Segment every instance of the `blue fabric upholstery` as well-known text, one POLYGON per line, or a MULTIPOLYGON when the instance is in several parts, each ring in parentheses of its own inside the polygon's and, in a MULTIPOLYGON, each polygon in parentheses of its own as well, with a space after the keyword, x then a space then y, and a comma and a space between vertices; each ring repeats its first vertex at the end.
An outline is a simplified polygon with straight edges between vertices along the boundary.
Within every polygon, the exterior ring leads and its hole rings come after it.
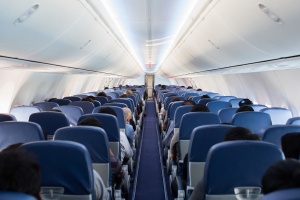
POLYGON ((172 102, 170 105, 170 111, 168 111, 168 117, 171 119, 169 120, 174 120, 175 114, 176 109, 181 106, 182 106, 183 101, 180 101, 176 102, 172 102))
POLYGON ((218 93, 217 93, 210 92, 206 94, 211 98, 212 98, 216 97, 221 95, 218 93))
POLYGON ((219 110, 218 114, 221 121, 221 123, 231 123, 232 121, 232 119, 238 108, 225 108, 220 110, 219 110))
POLYGON ((52 100, 51 101, 51 102, 55 102, 56 103, 60 106, 65 105, 67 105, 72 101, 68 99, 54 99, 52 100))
POLYGON ((25 144, 20 147, 33 154, 37 159, 41 167, 41 178, 42 176, 41 186, 51 186, 64 187, 64 195, 87 195, 94 194, 94 184, 93 171, 92 164, 90 156, 86 147, 81 144, 69 141, 42 141, 38 142, 34 142, 25 144))
POLYGON ((125 103, 121 103, 113 102, 115 103, 110 102, 112 103, 106 103, 103 105, 101 106, 115 106, 123 108, 124 107, 128 107, 125 103))
POLYGON ((269 115, 267 113, 257 112, 253 112, 249 111, 247 112, 243 112, 237 113, 233 116, 232 120, 232 124, 236 126, 239 126, 250 129, 253 133, 259 133, 261 129, 263 129, 271 125, 272 125, 271 119, 269 115))
POLYGON ((34 113, 41 112, 41 109, 39 107, 35 106, 19 106, 12 108, 10 112, 10 114, 14 115, 16 117, 17 121, 28 121, 31 114, 34 113))
POLYGON ((85 98, 89 95, 85 94, 77 94, 73 96, 80 97, 81 99, 84 98, 85 98))
POLYGON ((14 121, 10 122, 1 122, 0 125, 0 151, 10 145, 13 144, 22 142, 23 143, 31 142, 34 141, 45 140, 45 138, 41 128, 38 124, 30 122, 19 122, 14 121))
POLYGON ((264 108, 267 108, 267 106, 258 104, 254 105, 251 105, 251 107, 255 110, 253 111, 257 111, 257 112, 264 108))
POLYGON ((65 97, 62 99, 67 99, 71 101, 71 102, 76 101, 81 101, 81 98, 77 96, 67 96, 69 97, 65 97))
POLYGON ((0 113, 0 122, 9 121, 17 121, 17 120, 14 115, 10 114, 2 113, 0 113))
POLYGON ((99 101, 95 100, 92 102, 94 106, 94 108, 97 107, 101 106, 101 103, 99 101))
POLYGON ((102 96, 96 96, 95 99, 96 100, 100 102, 101 104, 102 105, 108 102, 108 99, 106 97, 102 96))
POLYGON ((55 107, 59 106, 57 103, 53 102, 38 102, 40 103, 36 103, 33 105, 38 107, 43 111, 47 111, 51 110, 55 107))
POLYGON ((286 124, 287 125, 300 125, 300 117, 295 117, 288 119, 288 120, 286 124))
POLYGON ((261 187, 261 179, 266 170, 274 163, 284 159, 284 155, 278 146, 269 143, 258 141, 232 141, 228 142, 223 142, 212 146, 208 153, 204 173, 204 195, 211 195, 234 194, 234 187, 251 186, 261 187))
POLYGON ((81 107, 68 105, 64 105, 66 106, 62 106, 54 107, 54 109, 60 110, 62 113, 66 115, 71 125, 76 126, 77 124, 78 119, 83 115, 83 111, 81 107))
POLYGON ((223 101, 214 101, 212 102, 208 102, 207 105, 208 109, 209 107, 210 112, 217 114, 219 111, 220 110, 224 108, 229 108, 233 107, 231 105, 231 103, 223 101))
POLYGON ((193 106, 191 105, 183 105, 185 106, 180 106, 176 109, 174 117, 175 128, 179 128, 180 126, 182 116, 187 113, 190 112, 190 111, 193 106))
POLYGON ((265 108, 260 110, 260 112, 268 113, 270 115, 272 122, 273 125, 282 124, 286 124, 286 123, 288 119, 293 117, 291 111, 285 108, 273 107, 271 108, 265 108))
POLYGON ((62 113, 56 112, 40 112, 38 113, 34 113, 30 115, 29 121, 34 122, 40 125, 45 135, 46 134, 47 136, 51 135, 54 135, 55 131, 60 128, 68 126, 70 126, 70 123, 66 116, 62 113))
POLYGON ((28 194, 21 193, 17 192, 5 191, 0 191, 0 200, 36 200, 36 198, 28 194))
POLYGON ((88 114, 93 112, 93 110, 95 107, 93 103, 86 101, 76 101, 74 102, 70 102, 69 105, 73 106, 77 106, 82 108, 84 114, 88 114))
POLYGON ((111 101, 109 102, 112 103, 122 103, 126 104, 128 108, 132 111, 133 114, 134 110, 134 107, 132 102, 130 100, 132 99, 126 98, 123 98, 119 99, 114 99, 111 101))
POLYGON ((261 200, 299 200, 300 198, 300 188, 290 188, 292 189, 287 189, 275 191, 264 196, 261 200))
POLYGON ((228 102, 232 99, 238 98, 234 96, 220 96, 219 101, 224 101, 228 102))
POLYGON ((231 104, 233 109, 234 108, 239 108, 240 107, 239 104, 240 101, 244 99, 242 98, 237 98, 233 99, 230 99, 229 101, 231 104))
POLYGON ((185 98, 193 96, 199 96, 199 93, 193 92, 190 92, 186 93, 182 96, 185 98))
POLYGON ((281 137, 286 134, 288 133, 295 132, 300 132, 300 126, 296 125, 274 125, 269 127, 268 127, 260 132, 260 135, 263 141, 269 142, 279 146, 281 145, 281 137))
POLYGON ((200 104, 205 105, 209 102, 214 101, 219 101, 217 99, 207 98, 203 99, 201 99, 197 102, 200 104))
POLYGON ((195 102, 195 105, 196 103, 197 105, 200 100, 202 96, 195 96, 197 97, 193 97, 191 100, 195 102))
POLYGON ((99 113, 100 109, 105 107, 109 107, 113 109, 116 113, 117 115, 117 119, 119 124, 119 128, 125 129, 126 123, 124 112, 122 108, 115 106, 102 106, 95 108, 93 111, 93 113, 99 113))

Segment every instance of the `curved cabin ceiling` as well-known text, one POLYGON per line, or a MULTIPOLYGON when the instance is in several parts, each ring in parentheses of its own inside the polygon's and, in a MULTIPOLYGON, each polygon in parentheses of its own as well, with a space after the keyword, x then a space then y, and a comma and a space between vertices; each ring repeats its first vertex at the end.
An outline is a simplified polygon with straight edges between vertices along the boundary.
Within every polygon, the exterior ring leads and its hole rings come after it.
POLYGON ((161 75, 171 78, 179 78, 205 75, 239 73, 295 68, 299 68, 300 36, 300 30, 298 25, 300 17, 299 9, 300 1, 296 0, 263 0, 259 1, 221 0, 98 0, 28 0, 24 1, 10 0, 1 0, 0 5, 0 69, 8 69, 69 74, 91 74, 109 77, 132 78, 140 76, 147 72, 157 72, 161 75))

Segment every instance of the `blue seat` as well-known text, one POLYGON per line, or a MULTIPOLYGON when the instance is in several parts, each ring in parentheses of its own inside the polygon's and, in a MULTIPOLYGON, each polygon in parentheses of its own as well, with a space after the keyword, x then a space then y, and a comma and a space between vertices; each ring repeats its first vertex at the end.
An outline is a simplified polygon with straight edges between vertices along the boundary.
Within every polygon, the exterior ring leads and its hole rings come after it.
POLYGON ((188 92, 184 94, 183 97, 185 98, 193 96, 194 97, 199 96, 199 93, 193 92, 188 92))
POLYGON ((115 99, 118 98, 117 94, 115 93, 109 92, 107 93, 106 94, 106 95, 111 97, 111 99, 115 99))
POLYGON ((76 101, 74 102, 70 102, 69 105, 73 106, 77 106, 82 108, 84 114, 88 114, 93 112, 93 110, 95 107, 93 103, 86 101, 76 101))
POLYGON ((2 113, 0 113, 0 122, 9 121, 17 121, 17 120, 14 115, 10 114, 2 113))
POLYGON ((200 104, 205 105, 209 102, 214 101, 219 101, 217 99, 207 98, 203 99, 201 99, 197 102, 200 104))
POLYGON ((244 99, 242 98, 234 98, 236 99, 230 99, 229 102, 230 104, 231 102, 232 108, 239 108, 240 107, 239 104, 240 101, 244 99))
POLYGON ((73 95, 82 99, 83 98, 85 98, 89 95, 85 94, 75 94, 77 95, 73 95))
POLYGON ((36 200, 36 198, 35 197, 28 194, 18 192, 6 191, 0 191, 0 200, 36 200))
POLYGON ((256 105, 249 105, 255 110, 253 111, 257 111, 257 112, 261 110, 262 109, 267 108, 267 106, 258 104, 254 104, 256 105))
POLYGON ((263 129, 267 127, 272 125, 272 122, 270 117, 267 113, 257 112, 253 112, 249 111, 247 112, 243 112, 237 113, 233 116, 232 121, 232 125, 236 126, 240 126, 246 128, 247 128, 253 132, 254 133, 258 133, 263 129))
POLYGON ((219 96, 221 95, 218 93, 210 92, 206 94, 211 98, 213 98, 219 96))
POLYGON ((56 103, 60 106, 65 105, 67 105, 72 101, 68 99, 54 99, 52 100, 51 101, 51 102, 55 102, 56 103))
POLYGON ((107 101, 111 101, 113 99, 112 96, 108 95, 105 97, 109 100, 107 101))
POLYGON ((127 97, 131 99, 132 99, 133 103, 134 103, 134 107, 136 107, 138 103, 138 100, 136 95, 135 94, 129 95, 128 93, 127 97))
POLYGON ((269 127, 268 127, 260 132, 261 139, 264 141, 272 143, 278 146, 282 145, 281 144, 281 137, 288 133, 295 132, 300 132, 300 126, 296 125, 274 125, 269 127))
POLYGON ((94 108, 102 105, 101 104, 99 101, 95 100, 92 102, 94 106, 94 108))
POLYGON ((203 199, 235 199, 234 188, 237 187, 261 187, 261 180, 264 173, 271 165, 280 160, 284 160, 284 155, 278 146, 269 143, 258 141, 231 141, 229 142, 222 142, 211 147, 208 153, 204 170, 204 177, 203 181, 204 189, 204 194, 203 199))
POLYGON ((30 115, 29 121, 34 122, 40 125, 44 133, 47 137, 47 139, 52 139, 53 136, 56 130, 63 127, 70 126, 70 123, 66 116, 62 113, 56 112, 45 112, 47 111, 44 112, 34 113, 30 115))
POLYGON ((273 107, 271 108, 265 108, 260 110, 260 112, 267 113, 270 115, 272 122, 273 125, 282 124, 286 124, 286 123, 288 119, 293 117, 291 111, 285 108, 273 107))
POLYGON ((187 186, 187 190, 189 190, 195 186, 203 177, 204 172, 204 168, 208 152, 211 147, 216 144, 224 141, 225 136, 229 129, 235 127, 231 125, 204 125, 193 129, 191 136, 190 141, 188 152, 188 169, 187 186))
POLYGON ((223 123, 231 124, 232 120, 232 119, 238 108, 226 108, 219 110, 218 114, 222 124, 223 123))
POLYGON ((30 122, 19 122, 14 121, 10 122, 0 122, 0 151, 10 145, 17 143, 25 143, 34 141, 45 140, 45 138, 43 132, 41 128, 38 124, 30 122))
POLYGON ((102 105, 108 102, 108 99, 106 97, 102 96, 96 96, 95 99, 96 100, 100 102, 101 104, 102 105))
POLYGON ((206 106, 209 108, 210 112, 217 114, 219 111, 220 110, 225 108, 229 108, 233 107, 231 105, 231 103, 223 101, 211 101, 213 102, 208 102, 206 106))
POLYGON ((300 188, 290 188, 292 189, 287 189, 275 191, 264 196, 261 200, 296 200, 300 199, 300 188))
POLYGON ((224 101, 228 102, 232 99, 238 98, 234 96, 220 96, 219 101, 224 101))
POLYGON ((193 97, 191 100, 195 102, 195 105, 196 103, 197 105, 200 100, 202 96, 195 96, 197 97, 193 97))
POLYGON ((40 103, 35 103, 34 106, 36 106, 40 108, 42 112, 43 111, 47 111, 51 110, 55 107, 59 106, 57 103, 53 102, 38 102, 40 103))
POLYGON ((109 102, 112 103, 122 103, 126 104, 128 108, 133 112, 131 113, 134 113, 135 108, 133 104, 134 103, 130 101, 132 100, 128 98, 121 98, 119 99, 114 99, 111 101, 109 102))
POLYGON ((41 112, 41 109, 39 107, 35 106, 18 106, 13 108, 12 108, 10 112, 10 114, 14 115, 16 117, 17 121, 27 121, 29 120, 29 116, 34 113, 41 112))
POLYGON ((106 103, 103 105, 101 106, 115 106, 123 108, 124 107, 129 107, 124 103, 119 103, 113 102, 115 103, 106 103))
POLYGON ((295 117, 288 119, 286 123, 286 125, 300 125, 300 117, 295 117))
POLYGON ((84 114, 82 108, 77 106, 65 105, 66 106, 62 106, 54 107, 54 109, 60 110, 62 113, 66 115, 70 123, 70 125, 75 126, 76 126, 79 118, 84 114))
POLYGON ((116 157, 120 158, 120 131, 118 122, 116 117, 112 115, 108 114, 98 113, 94 113, 92 114, 86 114, 81 116, 78 121, 79 122, 84 119, 92 117, 97 118, 102 125, 102 127, 105 131, 107 135, 109 143, 110 143, 110 147, 116 157))
POLYGON ((169 106, 169 104, 170 104, 172 99, 176 97, 179 98, 176 96, 172 96, 170 97, 166 97, 164 103, 164 109, 167 110, 169 106))
POLYGON ((78 126, 76 127, 67 127, 61 128, 56 131, 54 135, 53 140, 63 140, 76 142, 81 144, 85 146, 89 152, 93 164, 93 168, 98 172, 102 179, 106 187, 111 190, 112 182, 110 163, 109 144, 106 133, 102 128, 89 126, 78 126))
POLYGON ((70 102, 77 101, 81 101, 81 98, 77 96, 69 96, 62 98, 65 99, 72 101, 70 102))
POLYGON ((92 164, 88 150, 81 144, 69 141, 40 141, 38 142, 33 142, 22 145, 20 148, 25 150, 34 155, 38 161, 41 167, 41 193, 45 196, 51 196, 51 194, 60 196, 62 200, 65 195, 70 199, 75 199, 90 200, 95 199, 94 188, 94 180, 92 164), (58 187, 64 189, 59 192, 58 187))

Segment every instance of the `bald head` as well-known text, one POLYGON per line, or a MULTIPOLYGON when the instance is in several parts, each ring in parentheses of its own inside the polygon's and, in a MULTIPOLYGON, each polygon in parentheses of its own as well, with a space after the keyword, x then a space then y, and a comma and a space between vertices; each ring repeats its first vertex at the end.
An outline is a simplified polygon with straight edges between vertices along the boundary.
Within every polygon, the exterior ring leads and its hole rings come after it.
POLYGON ((122 108, 125 116, 126 122, 128 123, 132 116, 131 110, 127 107, 124 107, 122 108))

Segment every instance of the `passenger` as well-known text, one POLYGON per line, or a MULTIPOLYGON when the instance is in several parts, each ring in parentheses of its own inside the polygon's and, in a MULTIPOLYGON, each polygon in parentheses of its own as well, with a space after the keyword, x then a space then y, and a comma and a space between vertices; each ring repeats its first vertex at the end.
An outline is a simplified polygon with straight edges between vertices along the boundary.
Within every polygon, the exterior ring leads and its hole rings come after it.
POLYGON ((300 152, 300 134, 299 132, 295 132, 293 133, 289 133, 282 136, 281 141, 281 147, 284 154, 286 158, 293 158, 297 160, 299 160, 300 152))
POLYGON ((254 111, 254 110, 251 106, 245 105, 240 107, 239 107, 236 112, 236 113, 250 111, 254 111))
POLYGON ((206 93, 205 95, 202 95, 201 98, 202 99, 210 98, 210 95, 209 97, 206 93))
POLYGON ((202 104, 197 104, 192 107, 190 112, 210 112, 209 108, 206 106, 202 104))
MULTIPOLYGON (((168 122, 169 121, 165 120, 166 112, 168 109, 169 108, 165 108, 161 110, 161 117, 163 122, 164 120, 163 129, 165 131, 167 131, 168 122)), ((171 100, 171 102, 181 101, 179 97, 174 96, 171 100)))
POLYGON ((128 98, 127 94, 123 94, 118 97, 120 98, 128 98))
POLYGON ((92 102, 90 103, 94 102, 92 101, 94 100, 88 97, 85 97, 80 100, 82 101, 92 102))
POLYGON ((133 89, 129 90, 127 90, 123 93, 127 95, 132 95, 133 93, 133 89))
POLYGON ((292 188, 300 188, 300 162, 294 159, 288 159, 286 160, 282 160, 270 166, 265 173, 262 178, 262 189, 264 194, 266 194, 279 190, 287 189, 292 188))
MULTIPOLYGON (((125 133, 122 131, 120 131, 120 137, 121 155, 121 162, 125 162, 133 156, 133 152, 131 148, 130 144, 125 133)), ((99 110, 99 113, 102 113, 114 115, 116 118, 117 116, 117 115, 115 111, 112 108, 108 107, 104 107, 99 110)))
POLYGON ((133 127, 130 123, 130 119, 132 118, 132 113, 130 109, 126 107, 122 108, 124 112, 126 123, 126 135, 129 142, 132 147, 133 143, 133 142, 135 138, 135 135, 133 127))
POLYGON ((201 90, 203 89, 199 88, 195 91, 203 91, 201 90))
POLYGON ((106 93, 104 92, 100 92, 96 95, 99 96, 107 97, 106 93))
POLYGON ((10 191, 23 193, 34 196, 38 200, 42 200, 40 192, 41 181, 40 168, 38 161, 30 154, 24 151, 20 150, 15 150, 23 143, 18 143, 16 146, 11 146, 4 150, 0 154, 0 191, 10 191))
POLYGON ((196 103, 194 101, 190 100, 184 100, 182 104, 183 105, 196 105, 196 103))
POLYGON ((253 102, 251 100, 247 99, 244 99, 239 102, 239 107, 241 107, 246 105, 250 106, 248 105, 253 105, 253 102))

